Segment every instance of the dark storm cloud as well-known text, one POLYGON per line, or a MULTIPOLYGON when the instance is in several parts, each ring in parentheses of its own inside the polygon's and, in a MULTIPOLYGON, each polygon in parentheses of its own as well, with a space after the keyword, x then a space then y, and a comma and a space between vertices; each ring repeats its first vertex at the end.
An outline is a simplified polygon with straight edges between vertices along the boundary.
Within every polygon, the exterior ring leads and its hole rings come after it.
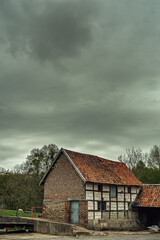
POLYGON ((1 159, 6 159, 6 164, 13 166, 20 161, 24 161, 26 156, 32 148, 41 146, 50 143, 75 150, 103 156, 113 159, 124 153, 127 147, 140 147, 147 150, 154 144, 159 144, 159 128, 160 116, 159 112, 160 102, 160 85, 159 81, 160 73, 160 56, 159 52, 160 32, 159 24, 160 20, 159 12, 160 4, 159 0, 102 0, 98 1, 44 0, 18 1, 0 1, 0 29, 1 33, 0 40, 0 126, 1 137, 0 142, 1 159))
POLYGON ((10 52, 14 55, 25 52, 42 61, 49 60, 53 61, 59 58, 71 57, 80 53, 81 49, 89 44, 92 39, 91 20, 96 8, 93 6, 95 5, 94 1, 76 1, 72 0, 64 1, 55 1, 49 0, 43 1, 39 0, 25 1, 13 1, 10 0, 6 1, 0 1, 1 20, 4 33, 2 40, 5 41, 10 52))

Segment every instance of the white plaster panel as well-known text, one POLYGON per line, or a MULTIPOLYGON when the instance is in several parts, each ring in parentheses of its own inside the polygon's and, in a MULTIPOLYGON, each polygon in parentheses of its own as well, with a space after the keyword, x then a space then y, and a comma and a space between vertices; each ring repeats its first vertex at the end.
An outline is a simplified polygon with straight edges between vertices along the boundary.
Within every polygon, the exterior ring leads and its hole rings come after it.
POLYGON ((137 187, 136 190, 137 190, 136 193, 140 193, 139 192, 141 188, 142 187, 137 187))
POLYGON ((89 200, 93 200, 93 192, 91 191, 86 191, 86 199, 89 200))
POLYGON ((118 193, 118 201, 124 201, 124 193, 118 193))
POLYGON ((101 212, 95 212, 95 219, 100 219, 101 217, 101 212))
POLYGON ((130 196, 130 194, 125 194, 125 197, 126 201, 131 201, 130 196))
POLYGON ((103 193, 103 197, 104 201, 108 201, 109 199, 109 193, 103 193))
POLYGON ((98 190, 98 184, 94 184, 94 190, 98 190))
POLYGON ((110 190, 109 185, 103 185, 103 191, 109 191, 110 190))
POLYGON ((118 192, 122 192, 123 194, 124 190, 124 187, 122 186, 118 186, 118 192))
POLYGON ((110 207, 110 203, 108 202, 106 202, 106 208, 108 211, 110 207))
POLYGON ((109 212, 103 212, 103 219, 109 219, 109 212))
POLYGON ((93 201, 88 201, 88 210, 93 210, 93 201))
POLYGON ((125 203, 125 210, 128 210, 128 203, 125 203))
POLYGON ((93 190, 93 184, 91 183, 86 183, 86 191, 88 189, 89 190, 93 190))
POLYGON ((95 200, 101 200, 101 192, 95 192, 95 200))
POLYGON ((111 205, 111 210, 117 210, 117 207, 116 202, 112 202, 111 205))
POLYGON ((131 193, 137 193, 137 188, 133 186, 131 188, 131 193))
POLYGON ((91 220, 93 219, 93 212, 88 212, 88 219, 91 220))
POLYGON ((132 194, 131 198, 132 202, 135 201, 135 200, 137 196, 137 194, 132 194))
POLYGON ((118 210, 124 210, 124 203, 118 203, 118 210))
POLYGON ((96 201, 94 202, 95 206, 95 210, 98 210, 98 202, 96 201))

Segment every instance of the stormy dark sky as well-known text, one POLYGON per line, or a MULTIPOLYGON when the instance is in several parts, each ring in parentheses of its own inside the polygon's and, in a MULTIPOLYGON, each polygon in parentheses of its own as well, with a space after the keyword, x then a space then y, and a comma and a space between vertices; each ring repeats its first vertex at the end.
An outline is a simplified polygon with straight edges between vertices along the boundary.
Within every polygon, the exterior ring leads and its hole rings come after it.
POLYGON ((0 167, 11 168, 17 164, 22 163, 31 150, 36 147, 41 147, 45 144, 53 143, 60 147, 101 156, 111 159, 116 159, 120 154, 124 154, 126 148, 139 147, 147 151, 155 144, 159 144, 160 132, 160 0, 154 0, 29 0, 0 0, 0 140, 0 167))

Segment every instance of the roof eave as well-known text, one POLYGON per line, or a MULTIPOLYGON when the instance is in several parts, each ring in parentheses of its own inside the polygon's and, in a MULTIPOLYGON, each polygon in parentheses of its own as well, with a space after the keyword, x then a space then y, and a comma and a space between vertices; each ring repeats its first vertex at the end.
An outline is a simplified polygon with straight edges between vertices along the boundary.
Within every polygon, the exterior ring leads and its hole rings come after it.
POLYGON ((43 185, 45 182, 45 180, 52 168, 55 163, 62 152, 65 156, 66 156, 68 160, 71 164, 80 177, 84 183, 86 182, 85 178, 83 176, 76 166, 71 159, 65 150, 66 149, 61 148, 59 152, 57 154, 51 166, 45 174, 41 180, 39 184, 39 186, 43 185))
POLYGON ((78 169, 69 156, 65 150, 65 149, 62 148, 62 151, 67 158, 68 160, 71 164, 80 177, 85 184, 86 182, 86 180, 78 169))
POLYGON ((57 160, 59 156, 62 152, 62 147, 60 150, 55 157, 55 158, 52 163, 50 167, 44 175, 39 184, 39 186, 43 185, 45 182, 45 180, 50 171, 57 160))

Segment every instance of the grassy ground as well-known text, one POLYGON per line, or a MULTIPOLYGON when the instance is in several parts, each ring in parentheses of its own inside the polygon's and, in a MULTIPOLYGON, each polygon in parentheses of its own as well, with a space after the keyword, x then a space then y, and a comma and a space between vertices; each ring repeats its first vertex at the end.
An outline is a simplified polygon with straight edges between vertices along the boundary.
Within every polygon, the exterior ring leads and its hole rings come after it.
MULTIPOLYGON (((31 213, 27 213, 18 211, 18 214, 16 210, 8 210, 4 209, 3 212, 3 214, 1 215, 6 216, 12 216, 27 217, 31 217, 31 213)), ((39 213, 33 213, 33 217, 39 217, 37 216, 41 214, 39 213)))

